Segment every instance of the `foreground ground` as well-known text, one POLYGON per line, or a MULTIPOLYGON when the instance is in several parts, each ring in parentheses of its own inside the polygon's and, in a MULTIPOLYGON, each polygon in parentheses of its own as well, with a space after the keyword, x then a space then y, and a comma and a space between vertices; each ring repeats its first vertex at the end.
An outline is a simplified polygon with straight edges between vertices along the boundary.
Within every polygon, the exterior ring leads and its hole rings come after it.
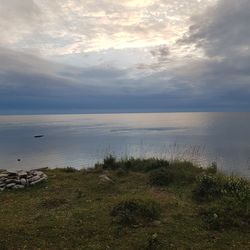
MULTIPOLYGON (((212 203, 217 204, 221 199, 215 202, 210 200, 206 201, 198 201, 194 199, 194 190, 197 185, 196 177, 207 173, 205 171, 185 163, 181 164, 180 170, 184 173, 178 181, 165 178, 159 180, 161 174, 152 175, 152 169, 142 172, 140 167, 136 168, 131 167, 136 161, 123 165, 116 166, 111 158, 111 168, 107 160, 106 166, 101 165, 90 171, 75 171, 71 169, 58 169, 45 171, 50 180, 40 185, 22 190, 0 192, 0 249, 84 249, 88 250, 111 249, 131 250, 136 249, 250 249, 250 237, 248 212, 244 214, 244 220, 241 224, 240 218, 236 223, 229 223, 225 220, 211 223, 211 218, 203 216, 212 203), (139 222, 128 218, 133 211, 130 206, 138 201, 152 201, 159 205, 159 215, 150 214, 148 220, 144 221, 143 215, 139 222), (122 213, 122 221, 111 215, 116 206, 124 201, 128 205, 122 213), (103 172, 114 181, 99 178, 103 172), (151 181, 156 175, 156 180, 151 181), (192 170, 189 174, 189 166, 192 170)), ((220 220, 220 214, 212 213, 212 220, 220 220)), ((164 162, 160 162, 161 169, 165 168, 164 162)), ((180 163, 174 163, 172 167, 176 164, 178 170, 180 163)), ((139 162, 148 166, 148 162, 139 162)), ((152 168, 158 168, 156 163, 152 168)), ((241 214, 237 210, 237 216, 241 214)), ((146 210, 145 217, 148 215, 146 210)), ((125 208, 121 205, 121 209, 125 208)))

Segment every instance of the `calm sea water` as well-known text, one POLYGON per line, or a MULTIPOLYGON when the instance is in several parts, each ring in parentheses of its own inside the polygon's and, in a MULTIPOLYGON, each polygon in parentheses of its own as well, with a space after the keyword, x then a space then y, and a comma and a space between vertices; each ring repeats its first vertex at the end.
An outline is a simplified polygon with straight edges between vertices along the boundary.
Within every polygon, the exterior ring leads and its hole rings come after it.
POLYGON ((220 169, 250 178, 250 113, 153 113, 137 114, 113 114, 59 115, 13 116, 0 116, 0 168, 7 169, 30 169, 40 167, 58 167, 71 166, 79 168, 93 166, 97 161, 101 161, 105 155, 112 153, 119 157, 149 157, 153 156, 170 159, 178 158, 192 160, 205 167, 215 161, 220 169), (43 138, 34 138, 34 135, 44 134, 43 138), (16 159, 21 159, 20 163, 16 159))

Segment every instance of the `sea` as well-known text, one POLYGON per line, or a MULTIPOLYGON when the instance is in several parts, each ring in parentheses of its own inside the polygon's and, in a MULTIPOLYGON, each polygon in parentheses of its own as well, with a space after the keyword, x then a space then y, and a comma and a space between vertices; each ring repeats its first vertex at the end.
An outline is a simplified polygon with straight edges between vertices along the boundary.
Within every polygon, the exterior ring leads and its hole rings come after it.
POLYGON ((227 173, 250 178, 250 113, 211 113, 207 112, 203 113, 134 113, 112 114, 83 114, 51 115, 0 115, 0 169, 15 170, 22 169, 26 170, 47 167, 51 168, 64 167, 73 167, 79 169, 93 167, 97 162, 101 162, 109 153, 119 158, 127 158, 131 157, 148 158, 152 157, 173 160, 190 160, 203 167, 207 167, 216 162, 218 169, 227 173))

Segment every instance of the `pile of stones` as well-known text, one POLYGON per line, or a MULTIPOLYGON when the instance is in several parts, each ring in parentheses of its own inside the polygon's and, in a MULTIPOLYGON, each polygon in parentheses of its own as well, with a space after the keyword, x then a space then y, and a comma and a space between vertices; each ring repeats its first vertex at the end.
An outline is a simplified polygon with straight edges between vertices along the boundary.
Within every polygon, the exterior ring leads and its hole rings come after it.
POLYGON ((23 189, 23 188, 35 185, 48 179, 47 175, 41 171, 37 170, 25 171, 22 170, 18 171, 9 171, 4 170, 0 171, 0 191, 3 191, 9 189, 23 189))

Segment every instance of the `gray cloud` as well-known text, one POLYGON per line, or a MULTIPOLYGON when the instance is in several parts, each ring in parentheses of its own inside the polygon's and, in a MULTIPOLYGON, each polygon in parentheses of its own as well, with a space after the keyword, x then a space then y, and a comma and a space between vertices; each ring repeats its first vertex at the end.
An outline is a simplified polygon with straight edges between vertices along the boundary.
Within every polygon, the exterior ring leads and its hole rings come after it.
MULTIPOLYGON (((250 35, 249 31, 250 15, 250 3, 246 0, 218 0, 216 4, 209 7, 201 14, 197 15, 208 4, 200 4, 196 7, 197 1, 160 1, 145 1, 142 8, 141 1, 137 1, 139 5, 137 9, 131 0, 119 2, 110 0, 90 1, 50 1, 28 0, 23 4, 16 0, 2 1, 0 8, 0 13, 4 14, 5 22, 0 22, 0 30, 3 35, 0 39, 1 46, 0 51, 0 113, 14 111, 21 112, 29 110, 48 112, 53 109, 59 112, 74 110, 84 111, 89 110, 167 110, 250 110, 250 35), (72 66, 47 60, 47 52, 71 55, 74 62, 74 54, 87 50, 96 47, 96 58, 92 66, 87 66, 83 63, 76 63, 72 66), (174 37, 179 31, 174 28, 190 23, 188 17, 194 14, 189 30, 179 42, 173 45, 168 40, 168 32, 174 37), (118 51, 113 49, 103 51, 107 60, 101 61, 101 53, 97 52, 104 49, 106 42, 108 46, 118 46, 121 42, 127 49, 118 51), (134 44, 141 43, 140 50, 135 48, 128 50, 130 42, 134 44), (155 44, 150 42, 156 35, 159 40, 155 44), (118 60, 127 61, 119 67, 118 60), (174 14, 165 14, 165 9, 174 14), (125 34, 126 38, 120 38, 125 34), (5 49, 11 47, 16 49, 5 49)), ((84 61, 89 61, 87 55, 84 61)), ((0 21, 4 18, 0 14, 0 21)))

